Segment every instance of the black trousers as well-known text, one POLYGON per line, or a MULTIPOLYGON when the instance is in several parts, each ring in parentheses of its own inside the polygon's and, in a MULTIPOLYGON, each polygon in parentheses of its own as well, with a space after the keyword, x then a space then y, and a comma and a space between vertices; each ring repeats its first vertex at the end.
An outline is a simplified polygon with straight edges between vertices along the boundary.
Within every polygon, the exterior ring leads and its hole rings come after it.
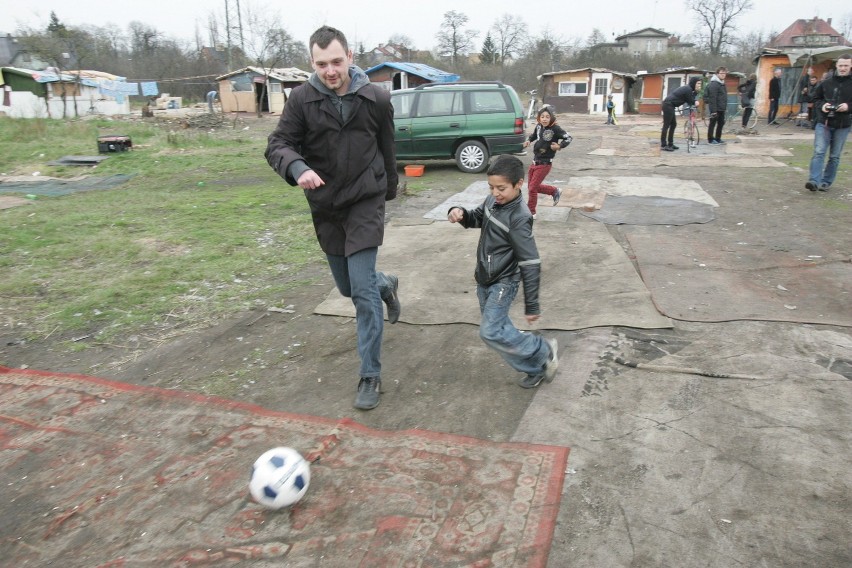
POLYGON ((663 124, 661 132, 661 147, 672 146, 673 144, 674 133, 677 125, 675 110, 672 105, 664 102, 662 105, 663 119, 663 124))
POLYGON ((711 114, 708 127, 708 142, 721 139, 722 130, 725 123, 725 111, 718 111, 715 113, 711 114))
POLYGON ((742 120, 742 128, 746 128, 750 118, 753 111, 753 107, 749 106, 750 107, 745 107, 744 110, 742 120))

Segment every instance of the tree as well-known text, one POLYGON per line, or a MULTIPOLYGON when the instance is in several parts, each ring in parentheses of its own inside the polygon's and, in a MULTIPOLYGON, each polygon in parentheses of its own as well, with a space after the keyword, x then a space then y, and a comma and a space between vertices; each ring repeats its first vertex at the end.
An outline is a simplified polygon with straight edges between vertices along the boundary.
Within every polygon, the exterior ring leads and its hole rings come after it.
POLYGON ((696 14, 699 30, 699 34, 703 39, 710 54, 715 56, 724 55, 727 47, 733 44, 733 33, 737 29, 734 21, 739 15, 753 8, 752 0, 691 0, 690 9, 696 14))
POLYGON ((593 28, 592 32, 586 41, 586 48, 593 48, 598 45, 606 42, 606 37, 599 28, 593 28))
POLYGON ((500 58, 496 50, 495 45, 489 32, 486 37, 483 43, 482 49, 480 53, 480 65, 492 66, 499 62, 500 58))
POLYGON ((474 41, 479 32, 471 30, 465 30, 464 27, 469 20, 468 16, 462 13, 454 11, 448 11, 443 16, 443 21, 441 25, 441 30, 436 36, 438 43, 437 50, 440 56, 449 57, 453 69, 457 69, 459 62, 459 56, 466 55, 472 51, 474 47, 474 41))
POLYGON ((66 32, 66 27, 59 20, 55 13, 56 12, 51 11, 50 16, 50 22, 47 27, 47 32, 50 34, 60 34, 66 32))
POLYGON ((526 23, 520 17, 504 14, 496 20, 491 29, 496 39, 497 54, 501 69, 501 79, 505 79, 505 67, 506 61, 518 53, 522 47, 522 42, 528 35, 526 23))

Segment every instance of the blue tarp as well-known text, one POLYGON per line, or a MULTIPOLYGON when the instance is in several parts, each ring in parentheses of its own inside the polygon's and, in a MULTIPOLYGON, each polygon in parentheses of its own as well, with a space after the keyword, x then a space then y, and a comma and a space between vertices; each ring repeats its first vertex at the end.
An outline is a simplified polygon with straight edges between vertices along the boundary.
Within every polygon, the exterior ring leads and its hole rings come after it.
POLYGON ((427 79, 432 82, 437 83, 454 82, 460 80, 460 75, 449 73, 424 64, 404 62, 385 62, 365 70, 368 75, 372 72, 385 67, 390 67, 414 75, 427 79))

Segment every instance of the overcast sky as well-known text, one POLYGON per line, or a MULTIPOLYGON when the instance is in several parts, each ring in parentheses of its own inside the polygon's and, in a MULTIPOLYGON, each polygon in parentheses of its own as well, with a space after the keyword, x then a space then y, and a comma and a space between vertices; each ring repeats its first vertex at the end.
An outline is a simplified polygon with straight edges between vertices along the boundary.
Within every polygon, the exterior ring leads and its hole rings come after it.
MULTIPOLYGON (((694 17, 687 7, 688 0, 557 0, 550 2, 515 2, 500 0, 469 0, 465 2, 437 0, 371 2, 331 0, 286 2, 239 0, 241 7, 263 8, 279 15, 284 28, 297 40, 306 43, 311 32, 325 23, 342 29, 352 45, 362 42, 367 50, 397 33, 411 37, 417 49, 432 49, 445 12, 453 10, 469 16, 467 29, 480 31, 476 44, 479 49, 488 29, 503 13, 521 17, 527 24, 532 35, 540 35, 546 28, 554 37, 587 39, 596 27, 608 38, 647 27, 654 27, 683 36, 693 32, 694 17)), ((115 24, 125 32, 130 21, 142 22, 171 37, 193 42, 198 28, 207 39, 206 28, 210 13, 215 13, 223 23, 226 0, 203 2, 195 0, 135 0, 123 1, 83 0, 0 0, 0 32, 13 33, 20 27, 44 28, 53 10, 63 24, 70 26, 115 24)), ((842 22, 852 17, 852 4, 838 0, 751 0, 754 8, 740 17, 737 22, 741 31, 780 32, 798 18, 833 18, 834 27, 842 31, 842 22)), ((230 5, 235 6, 238 0, 230 0, 230 5)))

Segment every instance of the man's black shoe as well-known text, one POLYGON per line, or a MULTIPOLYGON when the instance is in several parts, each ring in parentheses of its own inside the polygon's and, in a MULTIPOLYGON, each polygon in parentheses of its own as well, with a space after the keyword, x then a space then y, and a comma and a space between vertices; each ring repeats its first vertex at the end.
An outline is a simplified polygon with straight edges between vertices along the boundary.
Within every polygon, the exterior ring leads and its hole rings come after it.
POLYGON ((380 400, 381 380, 379 377, 368 377, 361 378, 357 390, 356 398, 354 404, 354 408, 362 410, 369 410, 378 406, 380 400))
POLYGON ((674 151, 674 147, 672 146, 662 146, 661 149, 663 151, 667 151, 669 152, 674 151))
POLYGON ((401 306, 398 295, 398 277, 393 275, 387 275, 390 284, 390 288, 384 291, 382 295, 382 299, 387 306, 388 320, 390 324, 395 324, 399 319, 401 312, 401 306))
POLYGON ((816 183, 812 181, 808 181, 805 185, 806 189, 807 189, 811 191, 817 191, 818 187, 816 183))
POLYGON ((670 147, 672 151, 678 150, 680 148, 676 145, 672 144, 670 147))
POLYGON ((820 183, 818 189, 820 190, 818 191, 827 192, 829 189, 830 185, 828 183, 822 182, 824 183, 820 183))

